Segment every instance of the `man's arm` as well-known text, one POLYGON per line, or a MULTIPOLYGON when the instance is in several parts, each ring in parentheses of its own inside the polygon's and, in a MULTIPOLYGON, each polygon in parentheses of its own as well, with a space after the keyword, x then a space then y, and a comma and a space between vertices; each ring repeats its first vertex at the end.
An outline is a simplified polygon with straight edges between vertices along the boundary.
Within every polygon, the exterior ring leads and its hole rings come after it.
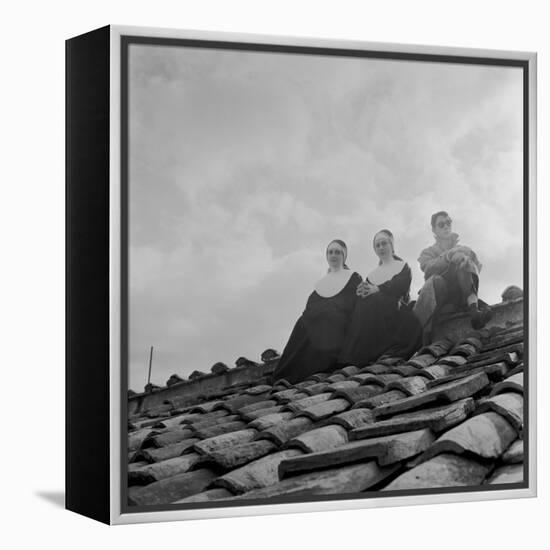
POLYGON ((418 260, 420 264, 420 268, 424 272, 426 280, 433 275, 443 274, 448 269, 449 261, 447 252, 440 254, 428 248, 423 250, 418 260))

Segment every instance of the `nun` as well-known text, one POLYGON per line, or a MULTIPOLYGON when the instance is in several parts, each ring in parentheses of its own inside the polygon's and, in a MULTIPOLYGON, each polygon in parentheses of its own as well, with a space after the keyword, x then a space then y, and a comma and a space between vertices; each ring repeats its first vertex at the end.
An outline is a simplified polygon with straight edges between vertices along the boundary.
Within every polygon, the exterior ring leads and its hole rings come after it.
POLYGON ((347 254, 347 246, 342 240, 336 239, 329 243, 326 250, 326 260, 328 264, 328 272, 316 284, 307 301, 305 309, 296 323, 275 370, 273 377, 274 381, 283 379, 293 384, 304 380, 315 373, 331 371, 338 366, 338 361, 354 307, 358 300, 357 289, 362 280, 359 274, 350 270, 346 264, 347 254))

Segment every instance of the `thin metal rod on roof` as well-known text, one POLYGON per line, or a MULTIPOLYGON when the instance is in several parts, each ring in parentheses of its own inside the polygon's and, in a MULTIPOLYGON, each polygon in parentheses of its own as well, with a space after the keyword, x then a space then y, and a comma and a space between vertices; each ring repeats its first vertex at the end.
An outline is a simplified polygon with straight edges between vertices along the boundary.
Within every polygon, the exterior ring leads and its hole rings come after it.
POLYGON ((151 384, 150 383, 152 367, 153 350, 153 346, 152 345, 150 349, 149 366, 148 376, 147 385, 151 384))

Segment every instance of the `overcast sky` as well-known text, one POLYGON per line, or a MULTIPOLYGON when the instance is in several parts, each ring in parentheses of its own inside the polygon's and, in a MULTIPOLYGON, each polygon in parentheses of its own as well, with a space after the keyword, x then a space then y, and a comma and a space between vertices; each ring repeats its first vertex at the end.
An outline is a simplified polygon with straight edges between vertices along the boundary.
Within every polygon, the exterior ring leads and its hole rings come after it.
POLYGON ((377 229, 390 228, 396 237, 396 251, 413 269, 412 297, 416 296, 423 280, 417 261, 420 250, 434 242, 429 223, 432 212, 448 209, 463 243, 475 249, 482 263, 480 297, 490 303, 499 303, 502 290, 511 283, 522 287, 522 76, 521 69, 172 47, 136 45, 130 46, 130 168, 129 187, 130 209, 130 358, 129 387, 140 392, 146 382, 149 346, 155 346, 152 381, 163 386, 171 373, 187 376, 195 369, 207 372, 217 360, 232 366, 240 355, 259 361, 259 354, 270 346, 281 351, 316 282, 326 272, 325 247, 332 238, 342 238, 349 246, 348 266, 363 276, 377 264, 371 241, 377 229))

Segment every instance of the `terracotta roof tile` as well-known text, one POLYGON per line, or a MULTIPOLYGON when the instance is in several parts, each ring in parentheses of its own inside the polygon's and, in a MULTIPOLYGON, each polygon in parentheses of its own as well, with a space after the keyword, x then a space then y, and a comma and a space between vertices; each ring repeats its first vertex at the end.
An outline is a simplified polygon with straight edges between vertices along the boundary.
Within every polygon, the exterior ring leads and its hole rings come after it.
POLYGON ((487 354, 482 357, 478 355, 476 358, 472 358, 469 362, 470 368, 480 367, 483 366, 493 364, 500 362, 505 362, 509 365, 516 365, 520 360, 520 356, 517 352, 513 351, 511 352, 506 352, 496 353, 492 352, 487 354))
POLYGON ((524 371, 524 367, 523 362, 520 362, 507 373, 509 377, 519 373, 523 373, 524 371))
POLYGON ((314 423, 310 418, 304 417, 299 417, 280 422, 265 429, 258 434, 258 439, 268 439, 279 445, 282 445, 294 437, 304 432, 309 430, 313 427, 314 423))
POLYGON ((352 376, 360 372, 360 371, 359 367, 351 365, 349 365, 335 372, 337 373, 341 373, 348 377, 352 376))
POLYGON ((216 409, 225 409, 231 413, 235 413, 239 409, 245 406, 262 401, 267 400, 267 392, 262 392, 264 393, 254 395, 246 394, 241 395, 222 402, 216 406, 216 409))
POLYGON ((466 363, 467 362, 467 358, 466 358, 461 355, 449 355, 438 359, 438 364, 445 365, 456 366, 460 366, 466 363))
POLYGON ((511 465, 506 465, 501 467, 496 470, 488 481, 489 484, 502 484, 519 483, 523 482, 524 476, 524 468, 523 464, 515 464, 511 465))
POLYGON ((395 472, 396 466, 382 468, 374 461, 351 465, 304 474, 285 479, 266 488, 252 491, 240 497, 240 499, 260 499, 271 498, 284 495, 304 495, 343 494, 359 492, 374 486, 395 472))
POLYGON ((393 369, 392 370, 392 365, 382 365, 384 364, 376 364, 370 365, 361 369, 360 373, 374 374, 378 374, 391 373, 393 369))
POLYGON ((307 387, 302 390, 305 394, 312 396, 312 395, 316 395, 322 393, 324 393, 326 390, 330 385, 330 383, 324 382, 319 382, 307 387))
POLYGON ((472 344, 468 343, 463 343, 453 348, 451 353, 454 355, 464 356, 462 357, 466 358, 470 357, 474 355, 478 352, 479 348, 472 344))
POLYGON ((343 389, 348 389, 357 387, 360 385, 360 381, 347 379, 343 381, 333 383, 328 386, 326 390, 328 392, 334 392, 343 389))
POLYGON ((203 429, 236 421, 240 419, 239 415, 235 414, 230 414, 225 411, 218 411, 226 414, 214 417, 208 415, 204 415, 204 418, 198 418, 191 422, 183 424, 181 427, 184 428, 189 429, 194 432, 203 429))
POLYGON ((420 355, 414 357, 408 361, 407 365, 412 366, 418 368, 424 368, 428 367, 437 361, 436 357, 429 353, 424 354, 420 355))
MULTIPOLYGON (((233 420, 233 421, 211 425, 203 428, 199 428, 193 432, 193 436, 203 439, 212 438, 223 434, 227 434, 245 429, 247 425, 246 421, 238 420, 233 420)), ((236 416, 232 415, 232 418, 239 418, 236 416)))
POLYGON ((331 398, 333 394, 326 392, 328 393, 322 393, 315 395, 306 397, 298 400, 292 401, 284 405, 284 410, 288 410, 293 412, 297 412, 308 408, 312 406, 323 402, 331 398))
POLYGON ((277 447, 273 442, 266 440, 260 440, 238 445, 234 445, 227 448, 223 448, 206 454, 208 459, 217 465, 227 470, 231 470, 244 465, 268 454, 277 449, 277 447))
POLYGON ((250 422, 267 416, 271 416, 275 414, 283 412, 285 409, 285 405, 277 405, 277 406, 259 409, 260 410, 251 411, 242 415, 241 416, 246 420, 250 422))
POLYGON ((509 422, 495 412, 488 412, 480 415, 474 416, 443 434, 423 455, 422 459, 427 460, 438 454, 447 453, 461 454, 468 453, 474 454, 484 459, 498 459, 517 436, 516 432, 509 422))
POLYGON ((346 399, 330 399, 310 406, 297 412, 295 416, 305 416, 315 422, 319 421, 346 410, 350 407, 350 403, 346 399))
POLYGON ((404 361, 402 357, 392 356, 382 356, 378 361, 378 363, 383 365, 390 366, 398 365, 399 364, 404 363, 404 361))
POLYGON ((363 385, 358 387, 349 389, 339 390, 332 394, 334 398, 342 398, 347 400, 352 406, 383 392, 383 387, 379 385, 363 385))
POLYGON ((450 375, 453 369, 453 367, 446 365, 435 364, 428 367, 422 370, 425 376, 432 379, 437 379, 444 378, 450 375))
POLYGON ((373 412, 376 417, 386 416, 414 409, 424 405, 434 403, 438 401, 452 402, 470 396, 474 394, 489 383, 487 376, 483 373, 478 373, 456 381, 441 385, 417 395, 411 397, 407 397, 385 404, 377 406, 373 412))
POLYGON ((168 459, 152 464, 148 464, 130 472, 128 477, 129 481, 129 485, 145 485, 180 474, 187 472, 195 465, 203 460, 202 456, 195 452, 184 455, 168 459))
POLYGON ((157 447, 156 448, 174 444, 193 437, 193 432, 188 429, 174 429, 176 430, 167 431, 160 433, 153 432, 142 442, 141 448, 157 447))
POLYGON ((300 390, 304 389, 317 383, 315 380, 307 379, 309 380, 305 380, 294 385, 294 387, 300 390))
POLYGON ((287 403, 292 400, 299 399, 308 396, 298 389, 294 388, 290 388, 285 390, 279 391, 271 394, 270 398, 274 400, 279 404, 283 404, 287 403))
POLYGON ((319 426, 334 424, 342 426, 348 430, 352 430, 371 424, 374 420, 371 410, 364 408, 359 408, 346 411, 335 415, 325 420, 318 423, 319 426))
POLYGON ((279 481, 278 472, 279 463, 284 459, 296 456, 303 452, 297 449, 287 449, 285 450, 276 452, 254 461, 244 466, 217 478, 211 484, 211 488, 222 487, 230 491, 234 494, 241 494, 259 488, 267 487, 275 484, 279 481))
POLYGON ((247 413, 276 406, 277 406, 277 401, 272 399, 268 399, 251 404, 245 406, 237 410, 237 415, 245 416, 247 413))
POLYGON ((188 438, 174 444, 158 448, 141 449, 141 455, 146 461, 150 463, 163 461, 172 458, 182 455, 187 450, 192 448, 194 444, 200 441, 198 438, 188 438))
POLYGON ((452 427, 466 419, 474 410, 475 407, 473 398, 467 398, 448 405, 433 408, 423 409, 419 411, 394 416, 387 420, 369 423, 350 432, 350 439, 360 439, 386 435, 425 428, 430 428, 433 432, 437 433, 452 427))
POLYGON ((524 449, 523 440, 518 439, 512 443, 502 456, 502 462, 506 464, 513 464, 522 463, 524 459, 524 449))
POLYGON ((425 374, 424 369, 419 368, 411 365, 400 365, 398 366, 391 367, 390 374, 397 374, 404 377, 413 376, 424 376, 429 378, 429 375, 425 374))
POLYGON ((473 486, 481 484, 490 470, 490 466, 466 457, 445 453, 437 456, 402 474, 382 489, 382 491, 403 490, 450 487, 473 486))
POLYGON ((324 469, 338 465, 347 464, 369 459, 376 459, 380 466, 392 464, 416 455, 425 450, 434 440, 433 434, 426 429, 393 435, 356 441, 355 441, 317 452, 311 452, 298 457, 284 460, 279 467, 279 474, 281 478, 290 473, 294 473, 324 469))
POLYGON ((245 394, 253 395, 264 394, 271 391, 272 390, 272 386, 265 384, 253 386, 244 391, 245 394))
POLYGON ((371 409, 375 409, 390 403, 402 400, 406 397, 405 393, 399 390, 388 390, 390 391, 383 392, 358 402, 354 406, 354 408, 358 407, 362 407, 371 409))
POLYGON ((128 492, 128 500, 130 505, 153 505, 168 504, 204 490, 208 485, 217 476, 214 472, 208 469, 201 469, 196 471, 180 474, 142 487, 140 486, 129 487, 128 492))
POLYGON ((214 401, 208 402, 196 405, 191 410, 191 412, 200 413, 209 413, 214 410, 217 406, 223 403, 223 400, 216 400, 214 401))
POLYGON ((277 425, 283 422, 292 418, 293 414, 292 412, 284 412, 280 411, 269 414, 264 415, 249 423, 249 427, 257 429, 260 432, 277 425))
POLYGON ((134 451, 140 448, 144 440, 151 434, 156 432, 150 428, 145 428, 129 433, 128 438, 128 451, 134 451))
POLYGON ((476 414, 481 414, 489 411, 493 411, 499 414, 509 422, 515 429, 519 437, 522 437, 523 431, 523 395, 511 392, 507 392, 492 396, 482 402, 476 411, 476 414))
POLYGON ((450 340, 442 339, 425 346, 419 350, 418 355, 429 353, 437 358, 446 355, 453 346, 455 344, 450 340))
POLYGON ((317 373, 317 374, 310 376, 310 380, 312 380, 316 382, 321 382, 325 380, 329 377, 329 374, 327 373, 317 373))
MULTIPOLYGON (((421 349, 412 358, 383 357, 368 367, 347 366, 331 373, 318 373, 294 385, 282 380, 273 386, 263 376, 228 387, 219 386, 208 394, 198 395, 192 401, 172 392, 185 390, 196 383, 182 382, 170 387, 171 397, 159 405, 129 415, 128 450, 129 502, 137 504, 182 503, 255 498, 290 495, 352 493, 368 489, 387 490, 511 483, 523 480, 523 370, 523 331, 520 323, 504 329, 496 327, 471 332, 456 342, 443 339, 421 349)), ((250 369, 264 368, 253 364, 250 369)))
POLYGON ((235 497, 233 494, 227 490, 222 488, 215 488, 195 494, 191 496, 174 501, 174 504, 192 503, 203 502, 208 502, 218 500, 227 500, 235 497))
POLYGON ((240 445, 251 441, 257 435, 257 430, 248 428, 219 435, 205 439, 194 445, 194 449, 201 454, 207 455, 215 451, 235 445, 240 445))
POLYGON ((327 378, 326 377, 326 382, 328 382, 332 384, 336 382, 340 382, 346 380, 347 378, 347 376, 343 374, 332 374, 332 375, 327 378))
POLYGON ((348 442, 348 434, 346 429, 338 425, 333 424, 326 426, 317 428, 303 433, 293 438, 285 444, 285 448, 297 448, 306 453, 313 453, 338 447, 348 442))
POLYGON ((491 396, 510 391, 519 393, 523 395, 523 373, 519 373, 514 375, 495 385, 491 392, 491 396))
POLYGON ((418 376, 408 377, 399 379, 389 383, 386 387, 387 390, 396 389, 401 391, 409 396, 417 395, 426 391, 427 387, 427 383, 425 378, 418 376))

